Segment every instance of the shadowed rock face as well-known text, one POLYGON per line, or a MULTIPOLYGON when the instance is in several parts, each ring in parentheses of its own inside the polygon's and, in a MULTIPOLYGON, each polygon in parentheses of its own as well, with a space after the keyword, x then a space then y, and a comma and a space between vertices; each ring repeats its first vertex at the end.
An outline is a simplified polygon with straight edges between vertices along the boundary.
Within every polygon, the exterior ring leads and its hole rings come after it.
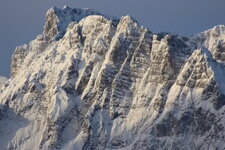
MULTIPOLYGON (((62 9, 52 8, 47 12, 44 32, 28 44, 17 47, 12 57, 11 78, 2 87, 0 91, 0 103, 7 109, 12 111, 14 116, 19 116, 24 119, 19 119, 21 123, 14 129, 15 134, 6 140, 8 149, 12 148, 20 150, 27 149, 48 149, 52 150, 63 149, 69 150, 78 149, 88 150, 93 149, 130 149, 134 150, 145 149, 159 150, 163 149, 174 150, 185 150, 224 149, 225 131, 224 127, 225 99, 225 74, 223 54, 224 52, 225 30, 222 24, 204 32, 188 37, 170 33, 163 33, 155 34, 139 24, 131 16, 124 16, 119 19, 114 19, 88 9, 74 9, 66 7, 62 9)), ((3 119, 11 115, 9 111, 0 111, 0 126, 3 119)), ((0 131, 0 142, 3 137, 0 131)))

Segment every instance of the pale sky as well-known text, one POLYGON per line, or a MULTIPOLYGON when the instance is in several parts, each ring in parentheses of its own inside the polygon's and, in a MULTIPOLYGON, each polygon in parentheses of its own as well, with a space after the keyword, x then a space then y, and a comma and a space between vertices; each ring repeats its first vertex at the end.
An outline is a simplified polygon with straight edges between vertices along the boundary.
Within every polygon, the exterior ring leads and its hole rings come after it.
POLYGON ((75 8, 91 8, 105 14, 119 17, 125 15, 130 15, 138 21, 142 25, 146 26, 152 31, 156 33, 162 31, 174 32, 186 35, 190 35, 199 32, 203 31, 219 24, 225 24, 225 0, 0 0, 0 75, 9 76, 10 70, 11 56, 16 46, 27 43, 33 39, 42 32, 45 18, 45 14, 48 9, 53 6, 62 7, 65 5, 75 8))

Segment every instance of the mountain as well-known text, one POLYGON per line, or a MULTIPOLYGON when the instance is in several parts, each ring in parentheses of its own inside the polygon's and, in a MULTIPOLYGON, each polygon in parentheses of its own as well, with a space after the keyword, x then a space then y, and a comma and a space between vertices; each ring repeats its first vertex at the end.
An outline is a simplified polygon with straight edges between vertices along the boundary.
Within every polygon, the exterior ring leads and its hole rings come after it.
POLYGON ((118 19, 104 15, 89 9, 74 9, 67 7, 60 9, 53 7, 47 13, 44 31, 28 44, 17 47, 12 57, 11 76, 7 83, 2 86, 0 92, 0 141, 1 149, 20 150, 82 150, 111 150, 115 149, 126 150, 198 150, 213 149, 221 150, 225 149, 225 65, 225 25, 220 25, 201 33, 189 37, 171 33, 154 33, 142 26, 130 16, 124 16, 118 19))

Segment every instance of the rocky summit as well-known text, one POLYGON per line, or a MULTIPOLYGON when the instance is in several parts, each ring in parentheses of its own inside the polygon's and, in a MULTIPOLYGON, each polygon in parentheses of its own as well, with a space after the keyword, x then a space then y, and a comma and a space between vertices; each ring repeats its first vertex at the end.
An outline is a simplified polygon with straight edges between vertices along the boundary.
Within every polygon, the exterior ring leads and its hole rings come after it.
POLYGON ((225 144, 225 25, 219 25, 201 33, 190 36, 184 36, 172 33, 154 33, 142 26, 130 16, 124 16, 120 18, 110 17, 89 9, 74 9, 67 7, 61 9, 54 7, 47 11, 44 31, 28 44, 17 47, 12 57, 11 76, 7 81, 1 82, 0 89, 0 150, 7 150, 207 150, 225 150, 225 144))

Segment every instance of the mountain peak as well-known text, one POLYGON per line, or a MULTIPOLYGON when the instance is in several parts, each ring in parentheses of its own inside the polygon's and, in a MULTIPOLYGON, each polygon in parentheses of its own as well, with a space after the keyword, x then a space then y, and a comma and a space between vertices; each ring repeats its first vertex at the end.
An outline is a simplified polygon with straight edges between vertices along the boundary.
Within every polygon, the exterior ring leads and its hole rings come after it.
POLYGON ((198 48, 204 47, 208 49, 211 53, 214 59, 215 57, 216 61, 225 63, 225 26, 223 25, 217 25, 212 28, 205 31, 197 34, 193 36, 193 41, 194 39, 195 43, 199 43, 197 45, 198 48))
POLYGON ((212 28, 208 30, 204 31, 205 32, 209 32, 207 33, 212 32, 216 35, 219 36, 220 35, 224 35, 225 31, 225 25, 217 25, 212 28))
POLYGON ((85 8, 83 9, 77 8, 73 9, 67 6, 64 6, 63 9, 60 9, 56 7, 53 7, 48 10, 46 14, 46 20, 44 28, 44 34, 45 34, 52 38, 60 39, 65 33, 67 27, 70 23, 74 21, 77 22, 81 20, 83 18, 90 15, 100 15, 100 13, 96 11, 89 9, 85 8))

